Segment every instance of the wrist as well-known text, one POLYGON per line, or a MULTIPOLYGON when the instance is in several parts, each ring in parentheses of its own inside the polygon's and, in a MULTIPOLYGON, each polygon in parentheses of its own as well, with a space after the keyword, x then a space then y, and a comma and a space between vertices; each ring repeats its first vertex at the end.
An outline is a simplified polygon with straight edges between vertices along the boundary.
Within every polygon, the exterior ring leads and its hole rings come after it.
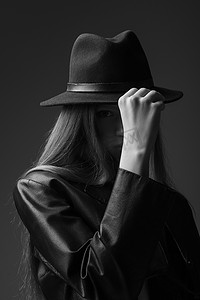
POLYGON ((137 174, 139 175, 148 177, 149 175, 149 156, 146 152, 141 150, 139 151, 134 150, 134 151, 131 152, 131 151, 128 152, 123 150, 123 147, 122 149, 121 156, 119 166, 121 168, 137 174))

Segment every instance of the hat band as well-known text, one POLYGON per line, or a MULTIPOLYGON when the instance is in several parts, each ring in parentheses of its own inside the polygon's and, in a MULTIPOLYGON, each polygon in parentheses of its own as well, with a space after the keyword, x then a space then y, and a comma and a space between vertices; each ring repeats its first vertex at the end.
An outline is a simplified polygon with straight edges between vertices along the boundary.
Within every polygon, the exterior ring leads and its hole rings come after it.
POLYGON ((124 92, 131 88, 135 87, 138 88, 143 87, 150 88, 154 85, 153 80, 152 78, 149 79, 140 81, 130 82, 122 82, 102 83, 67 83, 67 91, 74 92, 124 92))

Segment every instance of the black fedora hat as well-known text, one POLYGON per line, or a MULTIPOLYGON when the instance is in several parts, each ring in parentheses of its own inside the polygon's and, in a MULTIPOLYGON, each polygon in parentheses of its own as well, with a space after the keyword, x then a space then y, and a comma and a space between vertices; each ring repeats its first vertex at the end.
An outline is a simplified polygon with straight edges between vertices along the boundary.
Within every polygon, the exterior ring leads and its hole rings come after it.
POLYGON ((69 80, 66 91, 40 103, 41 106, 50 106, 80 103, 117 103, 119 97, 133 87, 139 88, 143 87, 156 90, 162 94, 165 98, 165 104, 170 103, 179 99, 184 95, 181 91, 155 86, 153 80, 147 59, 143 49, 135 33, 130 30, 126 30, 111 38, 105 38, 96 34, 84 33, 78 36, 73 45, 70 58, 69 75, 69 80))

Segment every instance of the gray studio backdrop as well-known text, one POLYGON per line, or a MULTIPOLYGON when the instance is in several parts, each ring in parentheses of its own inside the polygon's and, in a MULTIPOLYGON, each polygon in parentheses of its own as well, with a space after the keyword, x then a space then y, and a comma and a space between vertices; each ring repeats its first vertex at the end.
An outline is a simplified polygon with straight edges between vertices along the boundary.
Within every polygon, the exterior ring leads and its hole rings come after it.
POLYGON ((18 222, 12 202, 12 189, 18 177, 35 159, 48 131, 58 115, 60 108, 43 108, 39 106, 39 102, 64 91, 68 77, 67 72, 71 47, 76 37, 83 32, 97 33, 106 37, 111 37, 124 30, 129 29, 134 30, 139 37, 148 57, 155 83, 161 86, 183 90, 184 98, 177 102, 167 105, 162 115, 162 123, 164 139, 171 169, 171 174, 178 188, 187 198, 193 206, 196 212, 195 222, 200 230, 199 167, 199 114, 200 110, 199 87, 199 72, 200 66, 199 55, 200 51, 199 30, 199 1, 143 1, 138 1, 107 1, 76 1, 64 7, 58 6, 38 7, 34 6, 20 7, 6 7, 2 9, 1 28, 3 29, 1 49, 2 67, 3 73, 1 92, 1 133, 3 137, 1 144, 1 215, 0 219, 1 225, 1 258, 0 299, 7 300, 15 299, 20 300, 17 291, 19 280, 17 273, 20 251, 20 232, 17 226, 18 222))

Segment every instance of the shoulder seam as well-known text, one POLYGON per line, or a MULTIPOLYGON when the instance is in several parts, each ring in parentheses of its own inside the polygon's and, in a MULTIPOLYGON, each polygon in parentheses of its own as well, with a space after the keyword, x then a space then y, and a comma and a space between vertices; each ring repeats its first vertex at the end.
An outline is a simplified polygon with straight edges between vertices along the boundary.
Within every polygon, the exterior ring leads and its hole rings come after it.
POLYGON ((43 186, 46 188, 51 188, 49 186, 37 181, 32 179, 22 178, 18 181, 23 181, 23 180, 27 181, 28 185, 30 183, 28 182, 33 182, 43 186))
POLYGON ((49 186, 37 181, 32 179, 28 179, 28 184, 30 181, 41 185, 45 187, 46 188, 51 188, 49 186))

